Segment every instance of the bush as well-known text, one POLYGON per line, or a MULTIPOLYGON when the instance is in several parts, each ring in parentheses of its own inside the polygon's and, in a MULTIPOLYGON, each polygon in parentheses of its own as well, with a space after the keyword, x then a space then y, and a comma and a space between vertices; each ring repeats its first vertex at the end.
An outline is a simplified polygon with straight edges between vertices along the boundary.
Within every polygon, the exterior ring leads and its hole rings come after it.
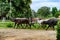
POLYGON ((57 27, 57 40, 60 40, 60 22, 59 20, 57 27))
POLYGON ((12 28, 14 26, 10 23, 8 24, 7 25, 8 28, 12 28))

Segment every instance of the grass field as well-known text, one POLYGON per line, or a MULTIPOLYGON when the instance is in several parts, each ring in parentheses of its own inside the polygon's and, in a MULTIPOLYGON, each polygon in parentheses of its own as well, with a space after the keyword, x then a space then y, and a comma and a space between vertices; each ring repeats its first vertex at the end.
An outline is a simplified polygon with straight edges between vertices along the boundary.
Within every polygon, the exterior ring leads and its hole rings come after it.
MULTIPOLYGON (((9 20, 7 20, 4 22, 3 23, 0 19, 0 28, 13 28, 14 24, 15 23, 9 20)), ((34 23, 34 27, 32 24, 31 29, 45 29, 47 27, 43 26, 43 27, 36 23, 35 25, 34 23)), ((29 25, 27 28, 26 25, 22 24, 24 25, 22 26, 19 25, 20 29, 24 29, 26 26, 26 29, 30 29, 29 25)), ((55 30, 56 28, 58 26, 55 26, 55 30)), ((53 28, 48 28, 51 29, 53 28)))
POLYGON ((7 25, 12 24, 13 27, 14 22, 9 21, 11 20, 7 20, 4 22, 3 23, 1 19, 0 22, 0 28, 8 28, 7 25))

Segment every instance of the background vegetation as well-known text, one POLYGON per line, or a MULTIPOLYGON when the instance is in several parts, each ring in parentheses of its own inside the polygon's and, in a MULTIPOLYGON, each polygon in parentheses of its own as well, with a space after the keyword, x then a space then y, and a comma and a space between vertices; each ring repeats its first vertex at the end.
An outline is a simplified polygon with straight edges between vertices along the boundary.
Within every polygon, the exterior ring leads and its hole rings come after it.
MULTIPOLYGON (((52 10, 50 7, 44 6, 38 9, 37 12, 36 12, 30 8, 30 6, 32 2, 32 0, 27 1, 29 0, 0 0, 0 17, 3 17, 1 18, 0 19, 1 21, 3 18, 4 17, 8 20, 9 20, 9 16, 16 18, 18 17, 19 18, 26 18, 24 17, 28 18, 33 17, 37 18, 35 17, 41 18, 45 18, 58 17, 60 16, 60 9, 59 11, 56 7, 52 7, 52 10)), ((8 21, 6 21, 8 22, 10 21, 8 21)), ((13 22, 12 21, 12 23, 13 23, 13 22)), ((1 24, 2 24, 2 23, 1 22, 1 24)), ((10 23, 9 24, 10 26, 10 23)))
MULTIPOLYGON (((37 12, 36 12, 30 8, 30 6, 32 2, 32 0, 0 0, 0 28, 13 28, 14 24, 14 22, 12 22, 9 20, 9 16, 17 18, 16 17, 23 18, 27 17, 26 18, 34 17, 37 18, 35 17, 42 18, 49 18, 54 17, 58 18, 60 15, 60 9, 59 11, 56 7, 52 7, 52 11, 50 7, 44 6, 38 9, 37 12), (5 16, 5 19, 8 19, 4 22, 2 22, 2 20, 5 16), (2 18, 1 19, 1 17, 2 17, 2 18), (7 22, 7 20, 8 20, 8 21, 7 22)), ((60 40, 60 23, 59 23, 54 27, 57 28, 57 40, 60 40)), ((36 26, 31 26, 33 30, 34 29, 39 29, 37 28, 42 29, 44 28, 44 29, 48 26, 45 27, 44 25, 43 27, 36 23, 37 24, 33 24, 36 26)), ((23 27, 21 25, 20 28, 25 28, 24 24, 23 27)), ((27 30, 29 27, 26 27, 27 30)), ((60 22, 60 21, 59 20, 59 22, 60 22)))

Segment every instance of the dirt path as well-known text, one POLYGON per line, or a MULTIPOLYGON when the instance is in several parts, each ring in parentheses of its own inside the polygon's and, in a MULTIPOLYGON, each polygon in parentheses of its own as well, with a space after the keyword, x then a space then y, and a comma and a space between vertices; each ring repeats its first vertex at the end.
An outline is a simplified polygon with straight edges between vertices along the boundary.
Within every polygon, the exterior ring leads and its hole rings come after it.
POLYGON ((56 31, 51 30, 45 31, 47 30, 35 30, 23 29, 0 29, 0 40, 56 40, 56 31))

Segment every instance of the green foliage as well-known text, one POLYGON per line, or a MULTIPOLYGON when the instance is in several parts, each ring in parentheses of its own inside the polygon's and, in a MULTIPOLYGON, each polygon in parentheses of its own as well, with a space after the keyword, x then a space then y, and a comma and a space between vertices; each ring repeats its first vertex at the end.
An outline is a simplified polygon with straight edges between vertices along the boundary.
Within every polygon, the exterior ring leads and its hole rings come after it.
POLYGON ((56 17, 60 16, 60 11, 58 11, 57 13, 56 11, 55 17, 56 17))
MULTIPOLYGON (((27 18, 31 16, 31 8, 30 8, 30 5, 32 3, 31 0, 11 0, 11 3, 12 5, 11 5, 11 10, 12 12, 11 15, 13 15, 14 17, 27 17, 27 18), (14 9, 14 10, 13 9, 14 9), (13 11, 12 10, 13 10, 13 11), (12 13, 13 13, 13 14, 12 13)), ((9 0, 8 0, 9 1, 9 0)))
POLYGON ((60 22, 59 20, 57 27, 57 40, 60 40, 60 22))
MULTIPOLYGON (((7 7, 10 8, 10 11, 8 11, 9 13, 5 15, 8 15, 13 17, 27 17, 27 18, 31 16, 31 8, 30 8, 30 4, 33 2, 31 0, 0 0, 0 12, 4 11, 7 7), (12 2, 10 3, 10 2, 12 2), (10 12, 11 11, 11 12, 10 12)), ((0 15, 3 13, 0 13, 0 15)))
POLYGON ((38 16, 43 17, 47 17, 50 13, 50 8, 45 6, 43 8, 42 6, 39 10, 38 8, 37 14, 38 12, 38 16))
POLYGON ((8 28, 12 28, 14 26, 10 23, 8 24, 7 25, 8 28))
POLYGON ((10 11, 9 6, 9 2, 8 4, 6 0, 1 0, 0 3, 0 16, 2 16, 6 17, 6 14, 7 16, 9 9, 10 11))
POLYGON ((3 23, 0 19, 0 28, 8 28, 7 25, 11 24, 13 27, 14 23, 14 22, 9 21, 11 20, 7 20, 4 22, 3 23))
POLYGON ((52 11, 53 16, 55 16, 57 11, 57 9, 58 8, 54 7, 53 6, 52 11))

